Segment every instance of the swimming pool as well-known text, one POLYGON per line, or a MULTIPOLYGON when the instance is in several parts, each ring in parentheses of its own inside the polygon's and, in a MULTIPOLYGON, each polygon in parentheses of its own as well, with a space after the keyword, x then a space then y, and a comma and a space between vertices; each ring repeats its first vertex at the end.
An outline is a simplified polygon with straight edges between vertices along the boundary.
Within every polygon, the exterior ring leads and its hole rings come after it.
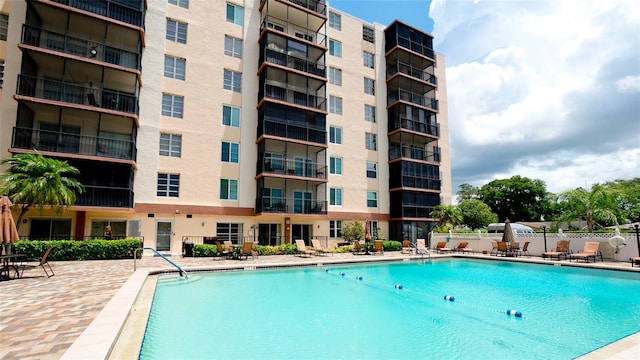
POLYGON ((570 359, 596 349, 640 330, 637 317, 640 312, 640 274, 567 267, 465 259, 443 259, 425 263, 417 262, 217 273, 191 275, 190 281, 176 281, 175 276, 159 279, 157 286, 140 355, 141 359, 171 358, 262 359, 318 359, 357 358, 368 359, 457 358, 468 359, 503 358, 570 359), (505 314, 510 309, 522 312, 521 318, 505 314), (445 295, 454 296, 454 301, 444 300, 445 295))

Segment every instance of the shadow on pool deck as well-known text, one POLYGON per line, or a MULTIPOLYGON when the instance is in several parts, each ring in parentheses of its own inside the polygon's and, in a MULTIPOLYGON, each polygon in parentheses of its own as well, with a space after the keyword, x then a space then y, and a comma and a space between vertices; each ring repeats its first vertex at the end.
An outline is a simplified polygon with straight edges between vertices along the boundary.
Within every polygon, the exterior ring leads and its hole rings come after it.
MULTIPOLYGON (((126 260, 68 261, 53 261, 52 265, 56 275, 48 279, 40 268, 29 269, 25 271, 23 278, 0 282, 0 295, 2 299, 0 309, 0 359, 59 359, 91 323, 134 272, 134 260, 126 260)), ((351 254, 338 254, 324 257, 302 258, 290 255, 274 256, 263 256, 254 261, 214 260, 210 258, 191 258, 173 257, 172 260, 188 271, 202 270, 212 267, 245 267, 305 264, 314 265, 320 263, 374 261, 387 260, 420 259, 420 256, 410 256, 387 251, 383 256, 355 256, 351 254)), ((142 269, 172 271, 176 269, 159 257, 146 256, 137 261, 137 268, 142 269)), ((640 268, 631 268, 630 263, 605 262, 583 266, 639 271, 640 268)), ((519 260, 547 263, 556 262, 533 257, 519 260)), ((465 255, 462 257, 497 258, 486 255, 465 255)), ((639 351, 638 338, 637 333, 634 340, 638 346, 634 349, 639 351)), ((597 356, 593 358, 609 358, 610 354, 603 357, 597 356)), ((561 265, 569 265, 569 262, 561 261, 561 265)), ((632 351, 631 355, 638 355, 638 351, 632 351)), ((621 360, 627 357, 614 357, 621 360)))

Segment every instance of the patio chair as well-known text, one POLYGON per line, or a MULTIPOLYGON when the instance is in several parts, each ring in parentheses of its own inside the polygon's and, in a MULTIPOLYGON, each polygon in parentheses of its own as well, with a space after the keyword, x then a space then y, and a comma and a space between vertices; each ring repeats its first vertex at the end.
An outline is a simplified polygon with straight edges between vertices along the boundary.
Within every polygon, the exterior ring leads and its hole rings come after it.
POLYGON ((492 249, 489 254, 491 255, 495 254, 497 257, 498 251, 498 243, 497 241, 493 241, 491 242, 492 246, 492 249))
POLYGON ((354 245, 353 254, 356 255, 360 255, 365 254, 365 249, 363 249, 359 241, 357 239, 355 242, 354 240, 354 245))
POLYGON ((373 249, 375 254, 380 253, 378 254, 382 255, 384 254, 383 247, 383 241, 381 240, 375 240, 374 243, 374 247, 373 249))
POLYGON ((423 254, 429 254, 429 250, 426 246, 426 244, 425 239, 416 239, 416 253, 423 254))
POLYGON ((241 251, 238 255, 237 258, 241 260, 242 259, 246 260, 251 256, 253 260, 253 255, 252 253, 254 249, 254 243, 252 242, 244 242, 241 251))
POLYGON ((460 242, 453 250, 453 251, 465 253, 465 252, 469 252, 473 253, 473 249, 469 248, 468 247, 468 242, 460 242))
POLYGON ((229 258, 233 256, 233 246, 228 246, 230 247, 225 246, 223 247, 221 243, 218 241, 216 241, 216 245, 218 252, 219 256, 217 257, 222 258, 229 258))
POLYGON ((306 247, 304 240, 295 240, 296 245, 297 249, 297 255, 301 256, 302 257, 308 257, 316 254, 316 251, 308 249, 306 247))
POLYGON ((559 261, 561 256, 565 258, 563 259, 567 259, 567 258, 571 253, 571 251, 569 247, 570 241, 571 240, 558 240, 557 243, 555 251, 551 251, 542 253, 542 258, 544 259, 549 258, 553 259, 555 257, 559 261))
POLYGON ((635 265, 639 265, 640 267, 640 257, 633 257, 632 259, 631 257, 631 262, 633 268, 635 265))
POLYGON ((440 253, 443 252, 450 252, 451 250, 451 248, 447 248, 446 245, 447 243, 443 241, 442 242, 438 242, 435 248, 436 252, 440 253))
POLYGON ((333 251, 330 250, 325 248, 320 245, 320 241, 317 239, 311 239, 313 251, 314 249, 318 254, 322 255, 331 254, 333 255, 333 251))
POLYGON ((406 240, 405 239, 402 243, 401 254, 410 254, 412 253, 412 249, 410 245, 410 241, 406 240))
POLYGON ((531 255, 529 251, 528 250, 528 245, 531 243, 528 241, 526 242, 525 242, 523 247, 520 251, 520 254, 525 254, 529 257, 531 257, 531 255))
POLYGON ((602 253, 598 250, 600 243, 598 242, 585 242, 584 248, 581 253, 571 254, 569 258, 570 260, 575 259, 578 261, 583 258, 588 264, 589 259, 593 258, 595 264, 599 255, 601 261, 603 261, 602 253))
POLYGON ((41 267, 44 271, 48 278, 49 278, 55 275, 50 264, 49 263, 48 259, 50 255, 54 248, 54 246, 52 246, 47 249, 42 257, 38 259, 34 258, 27 259, 27 262, 24 264, 22 264, 23 270, 24 272, 24 268, 32 268, 41 267), (38 264, 28 264, 31 262, 35 262, 38 264), (47 266, 51 273, 50 275, 47 270, 47 266))
POLYGON ((502 255, 503 256, 508 256, 509 254, 509 250, 507 244, 507 242, 500 241, 498 242, 497 243, 497 251, 496 256, 500 256, 501 253, 502 255))

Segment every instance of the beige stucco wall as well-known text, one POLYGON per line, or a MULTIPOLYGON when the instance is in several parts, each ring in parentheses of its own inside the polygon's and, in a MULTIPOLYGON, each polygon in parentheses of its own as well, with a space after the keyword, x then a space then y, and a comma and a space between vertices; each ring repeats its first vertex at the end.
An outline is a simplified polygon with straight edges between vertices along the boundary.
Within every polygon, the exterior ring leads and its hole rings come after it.
POLYGON ((439 101, 439 112, 437 116, 438 122, 440 126, 440 139, 438 143, 441 149, 441 155, 440 170, 442 181, 441 195, 443 204, 452 204, 451 166, 451 153, 449 131, 447 89, 445 67, 445 58, 442 54, 436 53, 436 75, 438 82, 436 97, 439 101))

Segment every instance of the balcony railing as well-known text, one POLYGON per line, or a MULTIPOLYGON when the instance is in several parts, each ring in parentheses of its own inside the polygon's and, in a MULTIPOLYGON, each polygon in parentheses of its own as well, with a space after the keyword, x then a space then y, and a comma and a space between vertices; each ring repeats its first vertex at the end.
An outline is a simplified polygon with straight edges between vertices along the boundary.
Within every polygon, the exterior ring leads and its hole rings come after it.
POLYGON ((23 44, 35 46, 46 49, 87 58, 91 58, 105 62, 133 69, 140 69, 139 54, 130 51, 124 50, 101 43, 46 30, 36 27, 24 24, 22 28, 22 38, 21 40, 23 44))
POLYGON ((293 198, 275 197, 263 196, 256 199, 256 213, 280 213, 303 214, 317 214, 315 215, 327 214, 327 201, 306 200, 304 199, 293 198))
POLYGON ((438 110, 438 100, 433 98, 428 97, 420 94, 413 93, 409 91, 399 89, 395 91, 391 90, 388 93, 388 105, 396 101, 401 100, 409 102, 436 110, 438 110))
POLYGON ((267 82, 264 85, 264 91, 263 93, 265 98, 269 98, 274 100, 278 100, 294 104, 318 109, 326 111, 326 98, 316 95, 306 93, 292 89, 289 89, 267 82))
POLYGON ((439 124, 428 124, 404 118, 400 118, 389 122, 390 126, 389 131, 392 131, 399 128, 416 131, 418 132, 435 136, 439 136, 439 124))
POLYGON ((428 72, 421 68, 417 68, 407 64, 400 62, 398 62, 387 67, 387 79, 397 73, 401 73, 424 81, 437 86, 437 80, 436 76, 428 72))
POLYGON ((262 164, 262 168, 258 170, 264 173, 303 177, 317 179, 327 179, 327 165, 297 160, 269 157, 264 157, 262 164))
POLYGON ((315 12, 326 16, 326 4, 324 0, 287 0, 290 2, 315 12))
POLYGON ((326 35, 319 32, 315 32, 301 26, 296 25, 286 20, 277 18, 272 16, 265 16, 261 24, 260 29, 261 34, 265 28, 270 28, 295 37, 305 40, 323 47, 327 47, 327 40, 326 35))
POLYGON ((434 50, 427 47, 422 44, 415 42, 408 38, 400 36, 397 36, 397 45, 413 51, 435 60, 435 54, 434 50))
POLYGON ((258 136, 265 135, 275 136, 279 137, 311 142, 326 145, 327 143, 327 133, 325 131, 297 126, 281 122, 276 119, 265 118, 262 122, 262 127, 259 127, 258 132, 258 136))
POLYGON ((54 2, 58 3, 106 17, 140 27, 144 27, 144 17, 142 12, 143 0, 51 0, 54 2))
POLYGON ((75 83, 30 76, 24 75, 19 75, 16 93, 20 95, 50 100, 85 105, 89 105, 104 109, 136 114, 138 113, 138 105, 136 96, 118 91, 104 89, 100 89, 75 83))
POLYGON ((406 158, 425 161, 440 162, 440 155, 439 151, 427 151, 420 148, 408 146, 403 146, 392 144, 389 149, 389 160, 393 160, 399 158, 406 158))
POLYGON ((126 188, 84 185, 85 193, 77 196, 75 205, 80 206, 89 206, 112 207, 132 208, 134 196, 132 189, 126 188))
POLYGON ((46 151, 62 153, 83 155, 132 160, 136 160, 136 148, 134 142, 100 137, 86 136, 69 133, 14 127, 13 131, 12 144, 12 148, 22 149, 46 151))
POLYGON ((326 77, 326 68, 324 64, 322 64, 301 58, 289 55, 285 53, 267 48, 264 52, 264 60, 267 62, 287 67, 293 69, 298 70, 323 77, 326 77))
POLYGON ((401 182, 401 187, 406 187, 423 189, 436 190, 441 190, 441 180, 437 179, 423 178, 408 176, 402 176, 401 182))

